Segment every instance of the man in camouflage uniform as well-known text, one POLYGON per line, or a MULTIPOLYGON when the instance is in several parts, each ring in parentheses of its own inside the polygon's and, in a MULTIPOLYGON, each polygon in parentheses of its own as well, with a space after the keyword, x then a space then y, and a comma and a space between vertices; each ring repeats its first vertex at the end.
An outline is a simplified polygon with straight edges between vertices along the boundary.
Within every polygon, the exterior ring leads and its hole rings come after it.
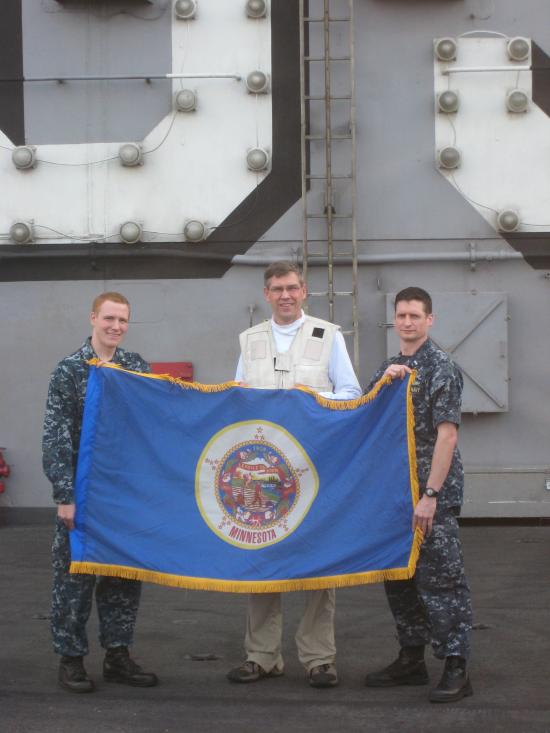
POLYGON ((445 659, 444 672, 438 685, 430 694, 430 702, 451 702, 472 694, 472 688, 466 670, 466 662, 470 653, 470 634, 472 623, 470 592, 465 576, 457 519, 463 499, 463 467, 457 446, 457 434, 461 416, 462 374, 447 355, 435 346, 428 336, 433 320, 431 299, 427 291, 412 286, 398 293, 395 300, 395 327, 400 337, 400 353, 384 363, 375 375, 367 390, 384 375, 401 378, 416 369, 416 379, 412 387, 417 461, 421 497, 414 510, 413 529, 419 527, 425 535, 413 580, 385 582, 386 595, 396 623, 400 647, 399 658, 383 670, 366 675, 366 686, 373 687, 428 684, 428 675, 424 659, 424 647, 431 641, 436 658, 445 659))
POLYGON ((92 334, 78 351, 62 360, 51 375, 43 431, 43 468, 53 487, 53 498, 57 506, 57 518, 52 551, 53 569, 52 631, 55 652, 61 656, 58 680, 62 687, 73 692, 92 692, 95 684, 87 677, 82 658, 89 652, 85 627, 90 614, 94 587, 100 626, 100 643, 107 650, 103 667, 104 678, 108 681, 143 687, 155 686, 158 681, 156 675, 144 672, 129 656, 128 647, 131 643, 139 604, 141 586, 139 582, 116 578, 70 573, 70 548, 69 533, 74 527, 75 510, 74 483, 89 368, 87 361, 93 358, 116 363, 125 368, 142 372, 150 372, 148 364, 136 353, 126 352, 118 347, 128 328, 130 307, 127 299, 118 293, 108 292, 95 297, 91 315, 92 334))

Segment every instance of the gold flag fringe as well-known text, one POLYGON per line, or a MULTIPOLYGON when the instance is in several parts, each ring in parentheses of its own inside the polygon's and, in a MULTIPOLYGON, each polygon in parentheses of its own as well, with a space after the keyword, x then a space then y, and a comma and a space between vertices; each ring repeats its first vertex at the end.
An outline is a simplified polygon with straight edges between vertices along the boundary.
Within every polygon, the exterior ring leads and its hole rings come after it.
POLYGON ((374 400, 382 388, 386 385, 391 383, 392 379, 390 376, 383 376, 368 393, 358 398, 351 400, 342 400, 332 399, 324 397, 310 388, 302 385, 297 385, 295 388, 314 397, 318 404, 329 409, 336 410, 352 410, 362 406, 374 400))
POLYGON ((318 590, 326 588, 341 588, 380 582, 387 580, 403 580, 411 578, 414 573, 414 567, 398 568, 342 575, 272 581, 241 581, 191 577, 159 572, 146 569, 90 562, 80 562, 72 561, 70 567, 70 572, 76 574, 87 574, 107 576, 147 582, 168 586, 196 590, 202 590, 232 593, 260 593, 283 592, 306 590, 318 590))
POLYGON ((207 393, 213 393, 222 392, 234 387, 238 387, 240 383, 232 381, 216 384, 204 384, 197 382, 191 382, 165 374, 160 374, 144 373, 132 370, 125 369, 119 365, 108 362, 104 362, 95 358, 88 360, 87 364, 101 368, 108 368, 123 372, 133 374, 148 379, 163 380, 186 389, 192 389, 207 393))
MULTIPOLYGON (((411 390, 416 378, 417 371, 413 370, 409 378, 407 389, 406 405, 407 409, 407 434, 410 480, 413 509, 418 503, 420 496, 417 468, 416 450, 414 409, 411 390)), ((418 528, 416 528, 413 539, 408 566, 411 578, 414 574, 424 536, 422 531, 418 528)))
MULTIPOLYGON (((125 369, 121 366, 95 358, 88 360, 87 364, 101 368, 107 368, 136 375, 145 378, 166 381, 186 389, 192 389, 207 393, 219 393, 237 387, 243 387, 240 383, 233 381, 215 384, 207 384, 186 381, 167 374, 156 374, 146 373, 125 369)), ((373 400, 384 386, 391 383, 391 377, 384 375, 374 386, 370 392, 358 398, 351 400, 336 400, 323 397, 309 387, 298 384, 295 388, 312 396, 321 406, 334 410, 353 410, 373 400)))

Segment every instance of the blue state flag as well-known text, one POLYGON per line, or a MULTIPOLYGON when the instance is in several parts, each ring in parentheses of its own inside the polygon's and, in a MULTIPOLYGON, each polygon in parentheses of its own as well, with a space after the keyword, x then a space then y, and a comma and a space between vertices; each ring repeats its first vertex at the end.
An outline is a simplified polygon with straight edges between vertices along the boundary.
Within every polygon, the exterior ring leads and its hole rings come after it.
POLYGON ((165 376, 139 374, 106 364, 90 368, 76 481, 76 528, 71 534, 71 572, 117 576, 188 588, 235 592, 269 592, 344 586, 412 577, 422 537, 411 529, 413 507, 418 498, 411 387, 414 375, 406 381, 382 379, 368 395, 350 402, 327 400, 307 390, 255 390, 231 383, 215 385, 188 383, 165 376))

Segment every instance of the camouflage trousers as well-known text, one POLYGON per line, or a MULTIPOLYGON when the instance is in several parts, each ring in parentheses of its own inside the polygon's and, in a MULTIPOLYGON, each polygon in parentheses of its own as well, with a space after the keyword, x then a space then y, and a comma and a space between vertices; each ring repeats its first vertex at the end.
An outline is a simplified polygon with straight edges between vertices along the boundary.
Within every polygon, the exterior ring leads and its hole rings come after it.
POLYGON ((52 606, 52 618, 51 623, 54 650, 57 654, 69 656, 82 656, 87 654, 89 649, 86 631, 86 624, 90 615, 94 590, 99 621, 99 639, 102 647, 131 646, 141 591, 141 582, 117 578, 69 573, 70 559, 69 533, 63 523, 57 520, 52 549, 53 579, 52 606))
POLYGON ((386 595, 396 623, 400 647, 425 645, 431 642, 436 657, 441 659, 455 655, 468 658, 470 653, 470 634, 472 626, 472 611, 470 591, 466 580, 457 517, 453 509, 441 509, 436 512, 432 531, 422 545, 414 577, 404 581, 389 581, 385 583, 386 595))

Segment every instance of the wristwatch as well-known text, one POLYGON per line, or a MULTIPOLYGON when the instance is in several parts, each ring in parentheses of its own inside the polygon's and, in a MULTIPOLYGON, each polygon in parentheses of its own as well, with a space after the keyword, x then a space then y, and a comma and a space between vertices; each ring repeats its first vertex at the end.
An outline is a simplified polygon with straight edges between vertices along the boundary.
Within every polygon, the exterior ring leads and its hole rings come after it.
POLYGON ((428 487, 425 487, 422 494, 431 498, 435 498, 437 500, 439 492, 432 488, 428 487))

